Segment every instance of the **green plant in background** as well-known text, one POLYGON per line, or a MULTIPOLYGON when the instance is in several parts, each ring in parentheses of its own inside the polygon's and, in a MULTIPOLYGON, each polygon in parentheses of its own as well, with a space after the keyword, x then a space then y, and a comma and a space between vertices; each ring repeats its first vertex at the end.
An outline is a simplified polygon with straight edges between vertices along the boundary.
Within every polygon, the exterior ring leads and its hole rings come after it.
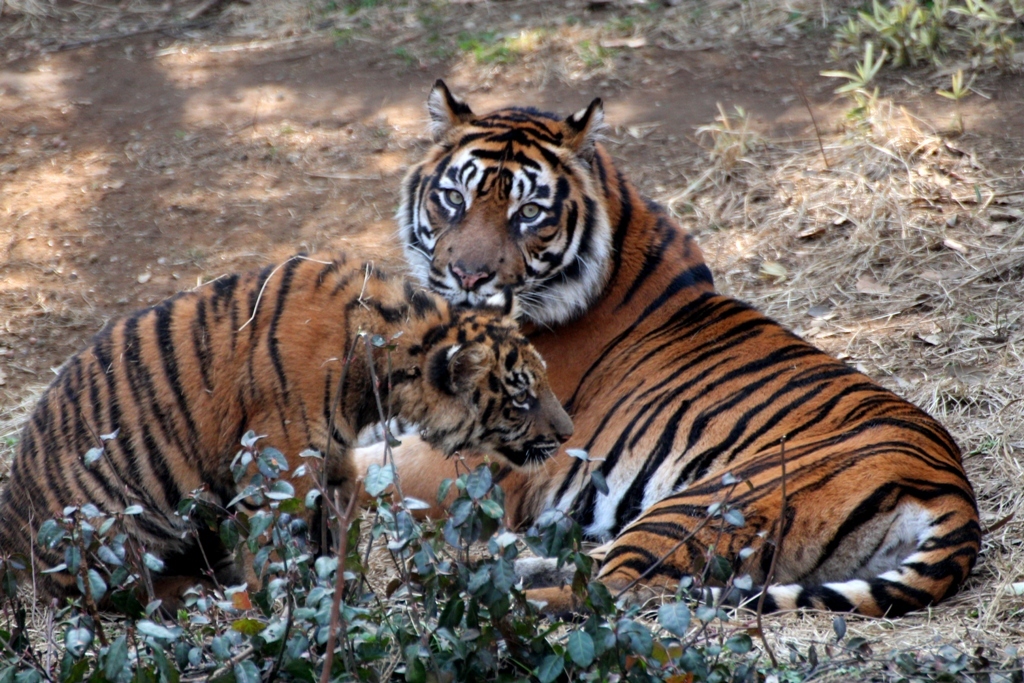
POLYGON ((696 133, 709 137, 713 145, 708 152, 711 159, 727 172, 734 168, 741 158, 763 140, 758 134, 750 129, 750 115, 741 107, 735 106, 733 115, 729 115, 720 103, 717 103, 719 114, 712 123, 698 128, 696 133))
POLYGON ((850 118, 863 119, 869 113, 872 103, 877 100, 878 92, 877 87, 868 91, 868 87, 877 75, 888 55, 884 50, 876 58, 874 52, 874 44, 869 40, 865 44, 863 59, 855 64, 853 72, 840 70, 829 70, 821 72, 822 76, 845 79, 849 82, 835 89, 836 94, 849 94, 854 100, 855 106, 849 113, 850 118))
POLYGON ((457 39, 457 45, 460 51, 471 53, 478 64, 510 64, 516 61, 517 55, 506 43, 506 39, 498 36, 497 32, 489 31, 474 34, 467 32, 460 33, 457 39))
POLYGON ((944 50, 941 27, 948 8, 948 0, 936 0, 923 7, 915 0, 900 0, 888 8, 877 0, 873 0, 871 13, 862 11, 857 14, 870 35, 877 36, 883 43, 894 67, 907 65, 914 66, 921 62, 937 62, 944 50))
POLYGON ((959 105, 959 102, 970 94, 970 88, 974 81, 974 76, 964 85, 964 77, 962 69, 958 69, 951 77, 951 85, 949 90, 937 89, 936 93, 941 96, 954 101, 955 105, 955 110, 953 128, 958 134, 962 134, 964 130, 963 120, 959 105))
POLYGON ((946 59, 966 60, 973 69, 996 68, 1003 71, 1012 71, 1020 66, 1015 58, 1023 32, 1020 19, 1024 14, 1024 7, 1019 0, 963 0, 953 3, 949 0, 895 0, 891 3, 873 0, 869 10, 862 10, 836 28, 833 58, 840 59, 847 50, 859 50, 865 40, 878 42, 886 51, 893 67, 925 65, 941 66, 946 59))

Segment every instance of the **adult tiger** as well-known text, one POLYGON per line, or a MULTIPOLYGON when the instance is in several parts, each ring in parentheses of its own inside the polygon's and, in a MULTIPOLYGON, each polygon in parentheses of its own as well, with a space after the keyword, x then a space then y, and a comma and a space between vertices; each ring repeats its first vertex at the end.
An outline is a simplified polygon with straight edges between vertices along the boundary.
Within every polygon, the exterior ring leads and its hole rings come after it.
MULTIPOLYGON (((253 430, 285 455, 295 472, 301 451, 310 448, 326 454, 327 483, 348 490, 356 484, 350 447, 360 429, 375 421, 380 399, 400 416, 423 425, 427 441, 447 452, 476 447, 517 465, 550 457, 572 432, 572 423, 547 383, 543 361, 507 315, 511 310, 459 310, 440 297, 373 266, 340 254, 322 260, 299 256, 248 274, 228 276, 108 324, 86 349, 71 358, 42 397, 25 426, 0 503, 0 554, 31 556, 41 571, 32 578, 42 593, 59 598, 77 592, 75 575, 54 570, 65 557, 64 547, 32 547, 33 529, 70 507, 91 503, 110 515, 140 503, 144 512, 123 519, 131 541, 171 561, 169 566, 181 569, 156 576, 155 592, 172 602, 199 578, 203 560, 197 557, 190 519, 176 514, 181 498, 202 486, 204 498, 223 508, 239 495, 259 469, 253 460, 241 482, 235 479, 233 458, 243 432, 253 430), (372 367, 357 345, 363 332, 394 340, 394 351, 374 357, 372 367), (101 457, 87 465, 81 456, 93 446, 103 447, 101 457), (115 433, 103 444, 98 434, 115 433)), ((236 568, 230 557, 216 565, 218 581, 238 582, 240 569, 255 584, 252 562, 236 568)), ((316 484, 309 475, 289 479, 299 500, 316 484)), ((212 543, 215 560, 226 554, 212 543)))
MULTIPOLYGON (((398 218, 408 260, 421 280, 451 300, 476 304, 506 286, 516 291, 533 326, 531 339, 547 360, 553 388, 574 418, 577 432, 567 447, 586 449, 600 464, 609 492, 597 492, 580 460, 562 455, 532 474, 503 470, 510 521, 524 524, 548 506, 571 507, 589 536, 606 540, 600 579, 622 590, 641 577, 647 587, 674 587, 682 576, 695 571, 709 546, 761 583, 769 573, 782 514, 782 443, 785 438, 787 500, 781 551, 764 606, 770 610, 804 606, 896 616, 954 594, 974 565, 981 535, 973 491, 963 471, 958 446, 936 420, 740 301, 718 294, 697 243, 659 205, 640 197, 596 139, 603 120, 601 100, 566 118, 517 107, 477 116, 438 80, 428 101, 435 143, 405 179, 398 218), (744 513, 745 527, 722 534, 719 524, 701 525, 710 503, 722 501, 731 488, 721 484, 726 472, 749 482, 734 489, 729 503, 744 513)), ((428 501, 454 466, 412 440, 397 455, 416 487, 405 492, 428 501)), ((563 588, 533 592, 557 612, 571 605, 571 595, 563 588)))

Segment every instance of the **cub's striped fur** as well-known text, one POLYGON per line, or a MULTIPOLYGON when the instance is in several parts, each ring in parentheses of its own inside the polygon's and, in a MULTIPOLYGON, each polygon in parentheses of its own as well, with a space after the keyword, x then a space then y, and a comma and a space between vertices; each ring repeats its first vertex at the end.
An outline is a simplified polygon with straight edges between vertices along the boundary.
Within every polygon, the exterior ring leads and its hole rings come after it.
MULTIPOLYGON (((357 478, 349 449, 360 429, 378 418, 366 351, 358 346, 338 395, 344 360, 363 332, 381 335, 398 345, 389 360, 380 352, 374 360, 383 396, 404 419, 421 425, 421 435, 444 454, 470 448, 501 455, 515 465, 546 459, 572 432, 572 423, 547 384, 543 361, 502 310, 455 310, 444 299, 365 263, 351 262, 343 255, 322 260, 300 256, 250 274, 228 276, 107 325, 85 350, 71 358, 43 396, 23 430, 7 487, 0 497, 0 550, 28 557, 36 528, 67 506, 91 502, 109 514, 140 503, 145 513, 127 518, 130 535, 148 551, 168 558, 189 553, 190 522, 174 513, 182 497, 201 487, 210 499, 223 507, 250 479, 236 485, 229 466, 247 429, 266 436, 259 442, 283 451, 294 472, 301 451, 311 448, 330 455, 326 464, 330 485, 350 488, 357 478), (100 442, 98 435, 117 432, 100 459, 89 468, 81 456, 100 442)), ((37 571, 63 562, 63 549, 34 548, 37 584, 47 595, 60 596, 75 592, 74 579, 65 573, 42 574, 37 571)), ((308 476, 291 479, 300 501, 315 483, 308 476)), ((166 576, 164 585, 180 585, 181 580, 166 576)))
MULTIPOLYGON (((606 478, 608 493, 595 489, 582 462, 560 454, 536 472, 506 472, 507 507, 514 523, 527 524, 549 506, 571 509, 590 537, 606 541, 600 578, 615 590, 632 585, 668 590, 702 566, 700 559, 710 546, 758 582, 766 581, 781 524, 783 543, 766 606, 780 610, 804 606, 894 615, 927 606, 954 593, 970 572, 980 546, 980 530, 973 491, 962 469, 959 449, 945 429, 925 413, 797 337, 749 306, 715 292, 710 272, 695 241, 656 204, 640 196, 595 138, 603 119, 601 100, 566 118, 526 108, 509 108, 478 116, 439 82, 428 99, 436 143, 406 177, 398 220, 408 259, 423 282, 453 301, 477 303, 508 286, 516 292, 534 328, 529 337, 550 363, 552 386, 576 421, 576 433, 567 446, 587 450, 606 478), (750 482, 734 489, 730 503, 744 514, 746 526, 721 533, 719 524, 702 525, 709 504, 723 501, 731 488, 721 483, 726 472, 750 482), (781 442, 786 439, 787 512, 783 520, 781 442), (747 546, 755 553, 743 561, 739 551, 747 546)), ((427 500, 450 470, 435 453, 407 438, 397 457, 415 486, 406 492, 427 500)), ((551 588, 532 593, 557 611, 573 606, 567 589, 551 588)))

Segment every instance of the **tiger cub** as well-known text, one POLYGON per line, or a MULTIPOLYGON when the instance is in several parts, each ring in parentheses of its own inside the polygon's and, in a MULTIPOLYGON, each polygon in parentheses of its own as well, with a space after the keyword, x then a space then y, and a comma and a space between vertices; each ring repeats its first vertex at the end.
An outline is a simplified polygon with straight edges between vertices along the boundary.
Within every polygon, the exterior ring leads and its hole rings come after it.
MULTIPOLYGON (((359 333, 365 331, 395 342, 389 360, 378 350, 373 364, 383 403, 407 421, 420 424, 423 437, 448 455, 463 450, 484 450, 519 466, 548 459, 573 432, 572 422, 550 389, 543 361, 508 316, 509 309, 459 310, 443 299, 367 263, 351 263, 342 255, 321 260, 300 256, 246 275, 230 275, 108 324, 85 350, 72 357, 43 395, 22 432, 7 486, 0 497, 0 549, 5 555, 34 553, 36 586, 44 594, 58 598, 78 593, 73 576, 38 571, 63 563, 63 548, 30 547, 40 524, 71 506, 91 502, 110 515, 141 504, 144 513, 125 517, 128 534, 151 554, 180 557, 190 549, 190 520, 174 514, 182 498, 200 487, 211 502, 225 507, 249 480, 236 484, 230 464, 247 429, 266 436, 259 442, 284 452, 291 472, 299 465, 299 453, 308 448, 330 455, 326 467, 330 484, 350 493, 358 476, 350 449, 361 428, 379 420, 373 380, 359 333), (97 445, 104 448, 102 456, 88 467, 81 456, 97 445), (99 435, 117 433, 103 443, 99 435)), ((156 595, 181 588, 193 569, 156 577, 156 595)), ((315 484, 309 475, 290 480, 300 501, 315 484)))

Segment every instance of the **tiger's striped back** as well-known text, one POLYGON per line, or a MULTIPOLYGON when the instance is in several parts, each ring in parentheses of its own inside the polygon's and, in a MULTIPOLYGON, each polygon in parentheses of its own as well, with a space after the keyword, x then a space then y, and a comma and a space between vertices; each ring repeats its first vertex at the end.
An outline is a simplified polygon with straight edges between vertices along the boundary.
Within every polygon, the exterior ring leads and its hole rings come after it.
MULTIPOLYGON (((424 282, 452 300, 474 303, 488 291, 506 286, 533 306, 523 308, 535 325, 529 337, 549 362, 551 385, 573 416, 577 431, 567 447, 588 450, 607 481, 608 493, 596 490, 582 461, 561 455, 546 462, 543 474, 505 470, 503 483, 512 520, 526 525, 549 506, 572 510, 590 537, 606 541, 601 579, 616 588, 670 589, 704 564, 697 551, 714 546, 756 581, 765 581, 780 523, 783 541, 769 607, 784 608, 807 604, 878 614, 897 614, 941 600, 956 590, 973 567, 981 542, 974 493, 963 472, 958 446, 934 419, 860 373, 813 347, 749 306, 715 292, 712 275, 695 240, 659 206, 639 195, 595 137, 602 124, 600 100, 567 118, 516 107, 477 116, 439 82, 429 100, 436 144, 408 174, 398 217, 408 259, 424 282), (706 508, 731 496, 730 503, 745 513, 745 527, 707 534, 706 508), (725 473, 750 480, 753 490, 722 485, 725 473), (790 464, 782 475, 782 439, 790 464), (790 494, 783 507, 783 478, 790 494)), ((435 453, 407 439, 398 461, 415 472, 435 472, 409 493, 428 500, 448 472, 435 453)), ((558 612, 574 604, 568 589, 552 588, 533 594, 558 612)))

